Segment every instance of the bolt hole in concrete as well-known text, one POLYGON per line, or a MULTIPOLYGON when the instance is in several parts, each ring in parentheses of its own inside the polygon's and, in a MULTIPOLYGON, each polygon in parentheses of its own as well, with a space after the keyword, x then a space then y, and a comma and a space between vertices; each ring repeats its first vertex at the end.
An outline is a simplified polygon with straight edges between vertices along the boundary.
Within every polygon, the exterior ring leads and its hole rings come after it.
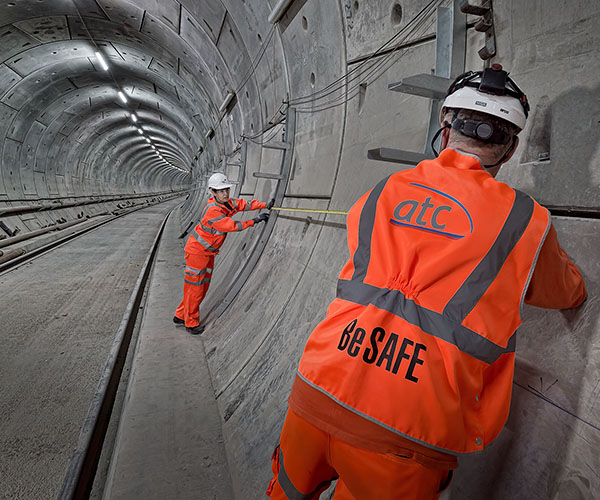
POLYGON ((308 22, 306 17, 304 15, 302 18, 302 26, 304 30, 307 30, 308 28, 308 22))
POLYGON ((314 87, 315 85, 316 77, 315 79, 315 74, 313 73, 311 73, 310 78, 311 86, 314 87))
POLYGON ((402 7, 399 2, 395 2, 392 7, 391 17, 391 21, 393 26, 397 26, 401 24, 402 20, 402 7))

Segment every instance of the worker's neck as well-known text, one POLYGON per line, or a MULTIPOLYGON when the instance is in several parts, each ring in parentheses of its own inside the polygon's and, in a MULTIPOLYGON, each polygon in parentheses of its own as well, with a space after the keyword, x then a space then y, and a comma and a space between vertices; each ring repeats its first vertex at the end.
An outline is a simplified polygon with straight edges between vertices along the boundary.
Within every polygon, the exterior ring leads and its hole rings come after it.
POLYGON ((446 147, 447 148, 453 149, 461 153, 475 157, 479 162, 484 171, 495 177, 500 169, 501 165, 493 167, 485 167, 485 165, 492 165, 499 160, 492 155, 490 155, 488 151, 480 148, 470 146, 457 142, 449 141, 446 147))

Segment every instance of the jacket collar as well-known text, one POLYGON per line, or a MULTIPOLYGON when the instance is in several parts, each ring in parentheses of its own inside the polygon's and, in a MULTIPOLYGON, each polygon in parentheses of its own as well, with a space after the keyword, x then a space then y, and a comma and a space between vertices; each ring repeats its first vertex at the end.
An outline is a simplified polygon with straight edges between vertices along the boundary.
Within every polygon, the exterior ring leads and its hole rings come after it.
POLYGON ((472 170, 481 170, 486 171, 481 160, 477 155, 456 149, 452 148, 447 148, 442 151, 438 157, 445 166, 450 166, 461 169, 472 170))
POLYGON ((211 204, 211 203, 215 204, 220 207, 221 207, 226 210, 231 211, 233 210, 233 205, 231 201, 233 199, 229 198, 231 199, 225 204, 218 202, 214 196, 211 196, 208 200, 207 204, 211 204))

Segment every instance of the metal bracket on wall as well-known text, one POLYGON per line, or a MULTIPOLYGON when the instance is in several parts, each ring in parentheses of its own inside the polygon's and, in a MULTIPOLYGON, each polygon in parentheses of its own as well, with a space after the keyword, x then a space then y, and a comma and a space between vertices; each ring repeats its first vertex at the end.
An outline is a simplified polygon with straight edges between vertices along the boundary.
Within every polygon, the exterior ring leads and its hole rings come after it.
POLYGON ((405 78, 398 82, 389 84, 388 89, 393 91, 425 97, 431 99, 430 117, 424 153, 386 148, 369 149, 367 158, 414 165, 423 160, 433 158, 434 154, 430 144, 439 127, 439 116, 442 102, 450 85, 455 77, 464 72, 465 64, 466 38, 466 16, 460 9, 461 0, 454 0, 452 8, 438 7, 437 12, 435 74, 419 74, 405 78))
POLYGON ((254 174, 253 172, 253 177, 258 178, 262 178, 279 180, 284 178, 283 175, 279 174, 264 173, 260 172, 255 172, 254 174))
POLYGON ((478 52, 481 59, 485 61, 496 55, 496 48, 495 31, 493 17, 492 0, 487 0, 483 2, 482 6, 476 6, 469 4, 469 0, 460 0, 460 9, 463 13, 481 16, 474 26, 476 31, 485 33, 485 45, 478 52))
POLYGON ((228 163, 225 158, 225 164, 226 168, 231 166, 238 167, 237 183, 235 187, 233 196, 237 197, 241 194, 242 187, 245 181, 246 172, 247 152, 247 141, 243 140, 240 147, 239 162, 234 162, 228 163))

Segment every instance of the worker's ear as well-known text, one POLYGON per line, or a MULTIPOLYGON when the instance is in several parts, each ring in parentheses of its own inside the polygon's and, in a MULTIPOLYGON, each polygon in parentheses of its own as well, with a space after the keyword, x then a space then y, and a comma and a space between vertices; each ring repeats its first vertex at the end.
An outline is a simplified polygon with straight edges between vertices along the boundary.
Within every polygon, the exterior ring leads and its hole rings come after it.
POLYGON ((449 123, 445 120, 442 124, 443 128, 444 127, 442 131, 442 135, 441 150, 444 150, 447 146, 449 138, 451 128, 449 123))

